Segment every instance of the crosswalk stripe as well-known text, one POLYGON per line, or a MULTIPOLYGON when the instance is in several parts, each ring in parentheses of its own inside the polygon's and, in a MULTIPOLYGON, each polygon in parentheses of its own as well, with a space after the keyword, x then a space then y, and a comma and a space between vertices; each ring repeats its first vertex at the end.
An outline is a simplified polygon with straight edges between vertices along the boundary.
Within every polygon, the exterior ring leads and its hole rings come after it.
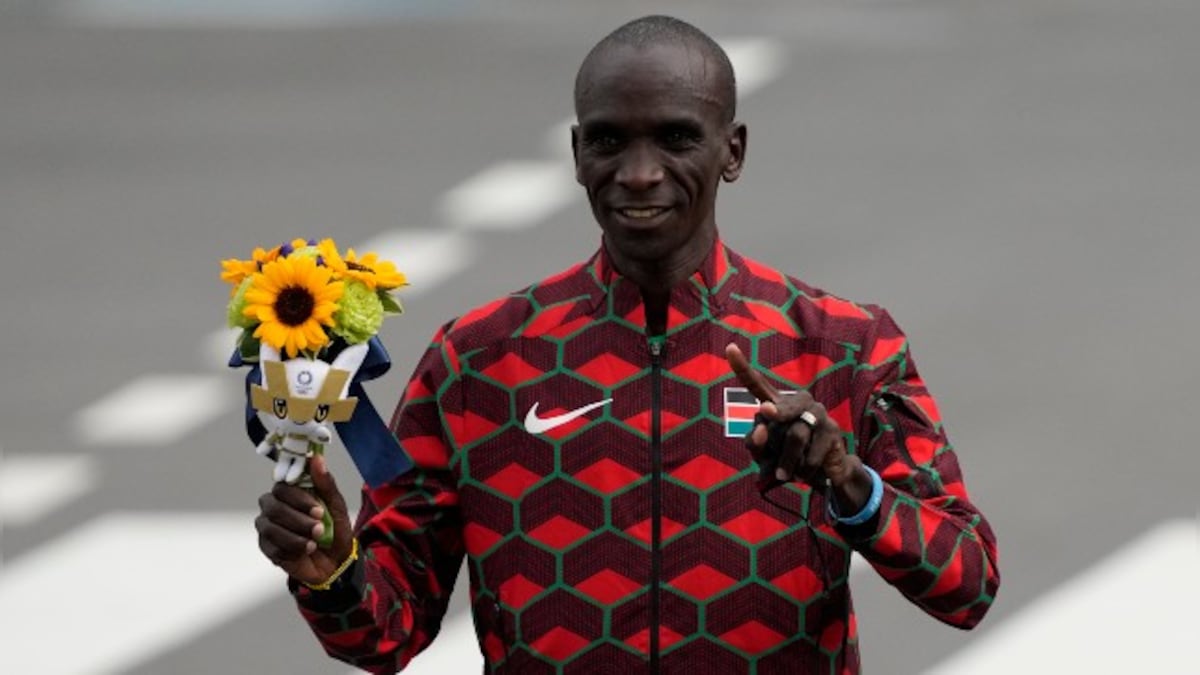
POLYGON ((570 165, 558 160, 523 160, 501 162, 485 169, 443 194, 437 211, 449 225, 470 230, 517 230, 535 226, 560 209, 565 207, 577 197, 577 188, 570 165))
POLYGON ((93 489, 96 481, 96 468, 93 459, 85 455, 50 455, 8 454, 0 457, 0 525, 11 527, 26 526, 38 520, 54 510, 83 496, 93 489))
POLYGON ((236 378, 228 378, 223 375, 156 374, 137 377, 81 411, 74 417, 74 430, 80 442, 89 445, 165 445, 179 441, 189 433, 236 405, 238 398, 236 378))
POLYGON ((786 51, 778 41, 767 38, 751 38, 723 39, 718 41, 725 50, 734 69, 739 99, 748 96, 779 76, 786 65, 786 51))
POLYGON ((1054 673, 1154 673, 1166 675, 1197 672, 1191 649, 1195 627, 1195 609, 1200 600, 1198 537, 1200 529, 1196 520, 1179 519, 1159 525, 1073 579, 1047 593, 925 674, 930 675, 1004 675, 1021 672, 1054 673))
POLYGON ((6 672, 83 675, 121 671, 148 660, 284 592, 283 576, 257 550, 253 527, 254 513, 110 513, 102 516, 45 545, 15 559, 0 576, 0 635, 5 636, 0 658, 6 672))
POLYGON ((237 328, 222 328, 209 334, 204 340, 203 349, 205 363, 217 368, 226 368, 242 330, 237 328))

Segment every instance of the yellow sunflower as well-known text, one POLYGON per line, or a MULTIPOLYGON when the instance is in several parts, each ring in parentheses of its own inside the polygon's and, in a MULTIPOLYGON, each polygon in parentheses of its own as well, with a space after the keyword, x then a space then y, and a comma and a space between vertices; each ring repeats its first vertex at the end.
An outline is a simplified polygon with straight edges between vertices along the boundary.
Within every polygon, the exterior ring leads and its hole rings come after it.
POLYGON ((343 291, 343 282, 331 280, 331 270, 318 266, 313 258, 298 256, 293 258, 280 258, 263 265, 262 270, 253 276, 251 289, 247 289, 245 315, 254 317, 261 322, 254 333, 255 337, 281 351, 291 358, 303 351, 314 352, 330 340, 323 326, 333 326, 333 315, 343 291))
POLYGON ((354 249, 348 249, 345 258, 347 269, 346 276, 360 280, 372 289, 391 290, 407 284, 406 276, 396 268, 392 262, 379 259, 377 253, 369 252, 363 255, 361 259, 357 258, 354 249))
POLYGON ((340 255, 332 239, 325 239, 317 245, 324 264, 333 270, 335 278, 346 279, 354 279, 360 281, 373 290, 391 290, 408 284, 404 274, 398 271, 392 262, 378 259, 378 255, 373 252, 366 253, 360 260, 353 248, 349 249, 344 257, 340 255))
POLYGON ((222 268, 221 279, 231 284, 231 296, 235 294, 244 279, 258 272, 263 264, 273 261, 278 257, 279 246, 268 251, 258 246, 253 252, 251 260, 242 260, 234 258, 221 261, 222 268))

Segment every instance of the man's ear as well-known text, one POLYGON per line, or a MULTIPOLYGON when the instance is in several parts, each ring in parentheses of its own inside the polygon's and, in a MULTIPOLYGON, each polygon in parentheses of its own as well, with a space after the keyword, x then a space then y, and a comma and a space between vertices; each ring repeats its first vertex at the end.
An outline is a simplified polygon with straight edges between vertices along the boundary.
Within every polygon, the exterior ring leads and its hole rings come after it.
POLYGON ((579 160, 578 156, 579 148, 579 135, 580 131, 579 126, 577 124, 570 126, 570 138, 571 148, 575 169, 575 176, 577 183, 582 184, 579 167, 579 160))
POLYGON ((722 171, 722 179, 726 182, 733 182, 737 180, 742 170, 745 158, 747 141, 747 129, 745 124, 736 121, 730 123, 727 142, 727 148, 729 155, 722 171))

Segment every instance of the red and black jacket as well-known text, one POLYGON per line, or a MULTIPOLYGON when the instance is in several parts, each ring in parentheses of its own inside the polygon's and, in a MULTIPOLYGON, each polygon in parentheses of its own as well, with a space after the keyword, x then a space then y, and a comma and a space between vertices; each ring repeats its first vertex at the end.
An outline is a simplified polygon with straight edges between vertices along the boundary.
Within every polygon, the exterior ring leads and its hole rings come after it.
POLYGON ((295 590, 302 612, 330 655, 375 673, 399 670, 436 636, 464 552, 469 566, 473 615, 487 670, 498 673, 858 673, 856 625, 847 584, 851 553, 856 550, 890 583, 932 616, 957 627, 971 627, 985 615, 999 584, 994 534, 971 502, 933 400, 915 369, 906 338, 883 309, 841 300, 737 254, 718 242, 701 270, 672 292, 665 340, 648 340, 640 291, 614 271, 602 250, 585 263, 470 312, 439 331, 414 373, 392 425, 417 468, 380 489, 366 490, 356 532, 366 554, 335 592, 295 590), (880 473, 886 484, 878 517, 855 529, 835 526, 827 514, 824 492, 793 483, 763 491, 758 469, 744 448, 744 396, 723 355, 733 341, 781 390, 808 389, 844 430, 849 448, 880 473), (525 420, 550 418, 599 403, 578 417, 535 435, 525 420))

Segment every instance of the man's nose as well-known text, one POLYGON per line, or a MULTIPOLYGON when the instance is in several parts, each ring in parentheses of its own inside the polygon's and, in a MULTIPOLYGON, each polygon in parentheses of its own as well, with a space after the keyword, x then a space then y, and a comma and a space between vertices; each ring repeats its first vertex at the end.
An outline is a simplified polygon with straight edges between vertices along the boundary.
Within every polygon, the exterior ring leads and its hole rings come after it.
POLYGON ((623 187, 633 191, 645 191, 661 183, 664 178, 664 169, 652 148, 648 148, 645 144, 636 143, 628 147, 621 160, 616 176, 616 182, 623 187))

